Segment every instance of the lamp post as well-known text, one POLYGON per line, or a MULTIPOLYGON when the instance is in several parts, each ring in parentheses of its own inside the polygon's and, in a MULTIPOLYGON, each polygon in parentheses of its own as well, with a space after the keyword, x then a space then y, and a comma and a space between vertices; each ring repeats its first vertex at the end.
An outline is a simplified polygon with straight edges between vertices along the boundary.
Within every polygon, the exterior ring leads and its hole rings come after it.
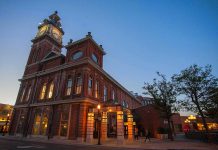
POLYGON ((101 127, 101 116, 100 111, 101 107, 99 103, 97 106, 98 112, 98 145, 101 145, 100 139, 101 127))
POLYGON ((4 136, 7 129, 8 121, 9 123, 9 118, 10 114, 8 112, 7 117, 7 119, 5 125, 5 130, 4 128, 2 136, 4 136))

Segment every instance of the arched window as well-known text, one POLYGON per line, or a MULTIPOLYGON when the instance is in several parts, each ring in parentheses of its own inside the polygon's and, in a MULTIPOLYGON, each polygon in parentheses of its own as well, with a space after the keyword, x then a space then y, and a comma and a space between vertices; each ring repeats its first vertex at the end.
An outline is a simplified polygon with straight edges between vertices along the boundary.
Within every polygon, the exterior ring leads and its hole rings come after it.
POLYGON ((104 96, 103 99, 105 103, 107 100, 107 88, 108 87, 104 86, 104 96))
POLYGON ((45 94, 47 86, 47 83, 44 83, 41 90, 40 97, 41 100, 45 98, 45 94))
POLYGON ((54 82, 50 82, 52 83, 50 84, 48 93, 47 98, 52 98, 53 94, 54 86, 54 82))
POLYGON ((96 81, 95 84, 95 98, 99 98, 99 81, 96 81))
POLYGON ((71 95, 72 87, 72 79, 69 77, 67 81, 66 95, 68 96, 71 95))
POLYGON ((92 95, 92 90, 93 84, 92 86, 93 82, 92 77, 90 75, 88 82, 88 95, 92 95))
POLYGON ((76 93, 77 94, 81 94, 82 90, 82 76, 80 75, 78 75, 76 79, 76 91, 75 89, 76 93))
POLYGON ((72 55, 72 59, 75 60, 76 60, 82 57, 83 53, 82 51, 78 51, 76 52, 72 55))
POLYGON ((23 102, 25 94, 26 88, 27 87, 23 87, 20 99, 20 102, 23 102))
POLYGON ((94 54, 92 54, 91 57, 94 62, 98 63, 98 57, 94 54))
POLYGON ((31 90, 31 86, 29 86, 28 93, 27 94, 26 101, 28 101, 30 97, 31 90))

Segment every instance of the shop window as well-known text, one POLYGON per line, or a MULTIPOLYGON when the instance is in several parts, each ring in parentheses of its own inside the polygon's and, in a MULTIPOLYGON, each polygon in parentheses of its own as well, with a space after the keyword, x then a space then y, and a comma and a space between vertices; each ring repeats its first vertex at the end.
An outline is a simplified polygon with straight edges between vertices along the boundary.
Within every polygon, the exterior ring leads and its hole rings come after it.
POLYGON ((33 134, 36 135, 45 135, 47 134, 48 120, 48 116, 46 112, 37 112, 35 115, 33 129, 33 134))
POLYGON ((39 113, 38 112, 35 116, 33 128, 33 134, 35 135, 39 135, 40 133, 40 128, 41 118, 41 114, 39 113))
POLYGON ((60 121, 60 136, 67 136, 68 127, 69 113, 69 109, 70 109, 69 105, 63 105, 63 111, 61 112, 60 121))
POLYGON ((40 125, 41 129, 41 135, 46 135, 48 124, 48 117, 46 113, 44 111, 42 118, 41 127, 40 125))
POLYGON ((24 130, 25 120, 25 114, 23 110, 20 115, 19 121, 18 124, 17 131, 15 132, 22 134, 24 130))

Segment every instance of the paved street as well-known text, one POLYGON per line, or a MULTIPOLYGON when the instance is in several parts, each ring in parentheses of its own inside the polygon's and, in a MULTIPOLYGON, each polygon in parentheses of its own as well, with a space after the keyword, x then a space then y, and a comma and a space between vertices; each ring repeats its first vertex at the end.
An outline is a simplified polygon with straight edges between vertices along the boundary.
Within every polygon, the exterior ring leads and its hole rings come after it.
MULTIPOLYGON (((107 150, 111 150, 111 149, 115 150, 119 150, 123 149, 122 147, 118 148, 102 146, 94 145, 69 145, 63 144, 45 143, 32 141, 16 140, 12 139, 14 140, 0 138, 0 150, 24 150, 22 149, 31 150, 36 150, 38 149, 45 150, 43 149, 48 150, 103 150, 101 149, 107 150)), ((126 147, 125 149, 127 149, 126 147)))
POLYGON ((174 149, 181 150, 188 150, 186 149, 196 150, 200 149, 207 150, 217 150, 218 148, 218 144, 206 143, 199 141, 185 139, 183 135, 177 135, 175 141, 165 140, 151 139, 151 141, 149 142, 144 142, 144 139, 142 138, 136 141, 131 142, 125 141, 125 143, 123 144, 118 144, 113 140, 109 140, 105 142, 104 141, 102 145, 96 145, 97 141, 93 141, 93 143, 92 144, 82 143, 77 143, 70 140, 56 140, 38 139, 33 139, 35 138, 30 139, 14 137, 10 137, 6 136, 4 137, 0 136, 0 150, 35 150, 39 149, 44 150, 94 150, 121 150, 126 149, 133 150, 155 149, 174 150, 174 149))

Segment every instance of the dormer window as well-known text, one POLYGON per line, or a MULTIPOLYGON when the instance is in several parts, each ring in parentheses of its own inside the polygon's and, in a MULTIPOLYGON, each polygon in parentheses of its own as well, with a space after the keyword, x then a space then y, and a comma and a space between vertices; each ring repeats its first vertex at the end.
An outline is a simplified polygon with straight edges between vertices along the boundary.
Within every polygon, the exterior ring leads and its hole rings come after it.
POLYGON ((72 60, 77 60, 82 57, 83 53, 82 51, 79 51, 75 52, 72 56, 72 60))
POLYGON ((97 63, 98 63, 98 58, 95 54, 91 54, 93 55, 91 56, 93 61, 97 63))

